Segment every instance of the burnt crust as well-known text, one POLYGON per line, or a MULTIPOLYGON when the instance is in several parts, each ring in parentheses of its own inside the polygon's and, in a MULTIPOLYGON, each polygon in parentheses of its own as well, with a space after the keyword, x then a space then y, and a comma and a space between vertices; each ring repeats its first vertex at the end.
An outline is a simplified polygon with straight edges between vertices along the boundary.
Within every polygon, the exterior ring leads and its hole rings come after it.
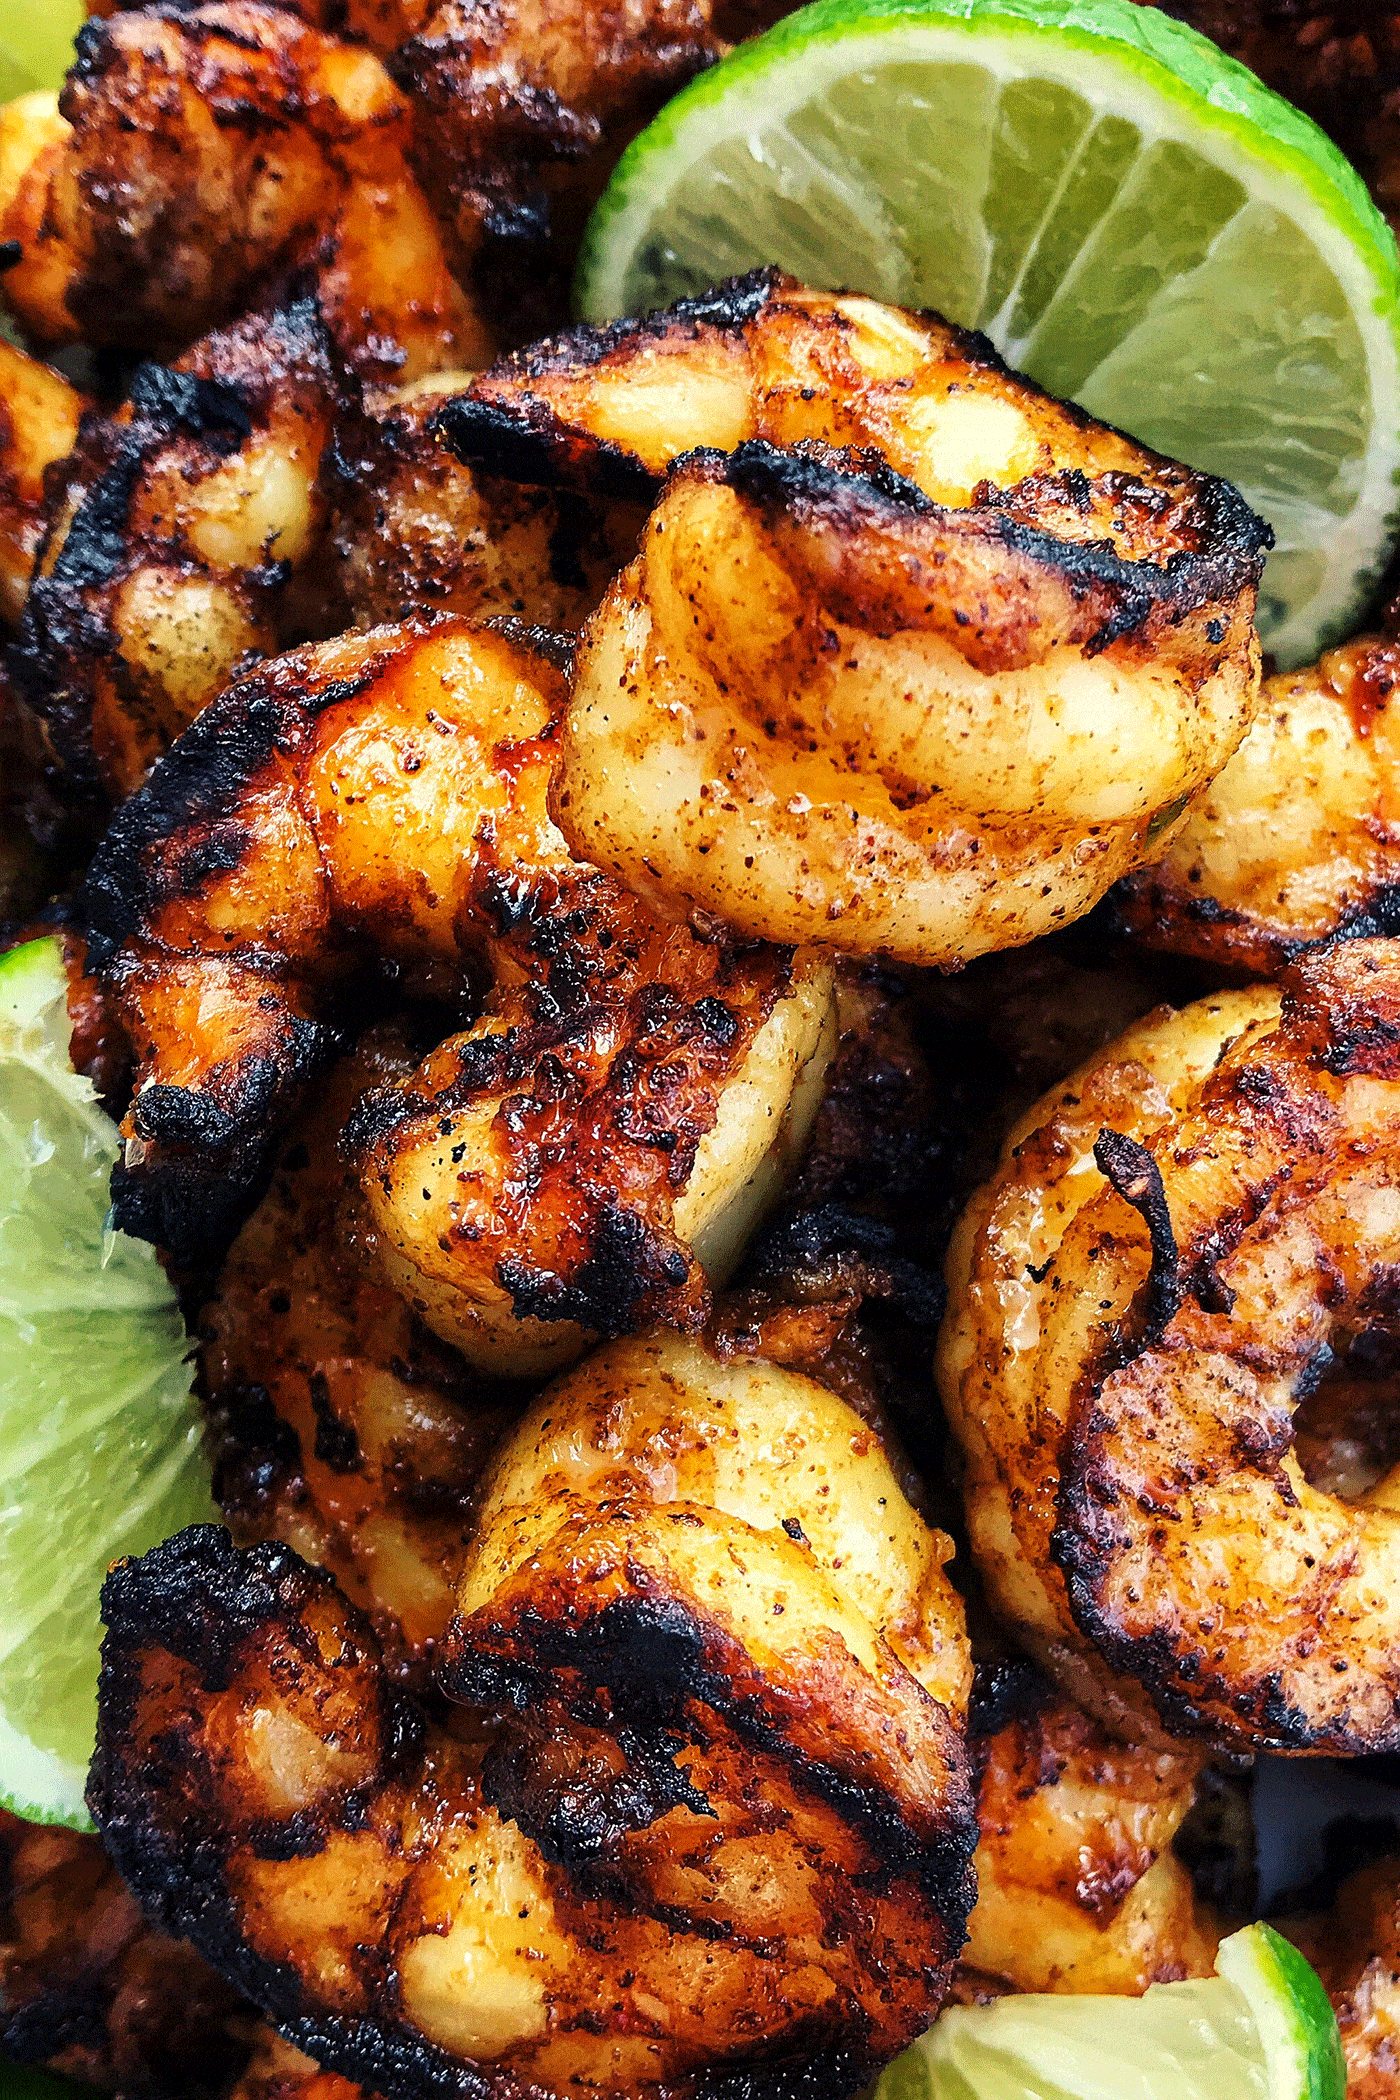
MULTIPOLYGON (((371 2019, 336 2019, 308 2012, 296 1972, 253 1953, 241 1933, 218 1853, 190 1822, 184 1830, 159 1814, 157 1788, 174 1785, 183 1747, 178 1733, 153 1747, 163 1766, 131 1764, 128 1750, 140 1688, 138 1658, 158 1649, 190 1665, 206 1692, 225 1690, 258 1636, 274 1632, 292 1671, 316 1653, 300 1632, 301 1614, 316 1599, 336 1597, 359 1664, 378 1661, 377 1641, 367 1621, 339 1597, 332 1579, 278 1543, 237 1550, 223 1527, 202 1524, 182 1531, 138 1560, 118 1562, 103 1585, 102 1612, 106 1626, 99 1683, 100 1734, 87 1789, 88 1805, 109 1853, 149 1917, 193 1946, 230 1982, 261 2006, 282 2034, 314 2060, 371 2089, 393 2091, 418 2100, 518 2100, 516 2083, 478 2076, 425 2041, 387 2030, 371 2019)), ((332 1827, 355 1828, 360 1807, 351 1794, 331 1813, 293 1819, 266 1857, 303 1857, 322 1848, 332 1827)), ((421 1725, 415 1707, 383 1689, 387 1707, 382 1722, 387 1742, 410 1748, 421 1725)))
MULTIPOLYGON (((659 1316, 698 1329, 710 1303, 702 1269, 670 1229, 671 1208, 716 1117, 719 1097, 793 979, 791 950, 667 929, 610 878, 580 862, 497 864, 494 828, 483 827, 460 864, 459 960, 438 959, 439 978, 455 969, 467 1011, 480 994, 475 957, 510 988, 492 1010, 497 1025, 458 1037, 411 1076, 369 1090, 347 1119, 342 1147, 351 1165, 392 1204, 401 1160, 445 1135, 444 1122, 490 1100, 506 1168, 494 1201, 501 1226, 489 1274, 520 1321, 567 1322, 610 1336, 659 1316)), ((379 956, 379 931, 316 888, 283 953, 264 940, 260 917, 207 931, 200 910, 208 885, 256 860, 263 843, 251 811, 259 789, 314 761, 316 723, 327 708, 353 704, 439 636, 490 636, 493 664, 504 641, 541 694, 542 732, 490 761, 543 801, 573 643, 510 619, 481 623, 425 620, 266 664, 228 689, 181 738, 113 821, 90 866, 78 907, 89 937, 88 964, 118 999, 135 1054, 136 1086, 112 1191, 119 1223, 189 1264, 218 1253, 266 1179, 278 1127, 339 1042, 353 968, 379 956), (216 987, 225 1004, 208 1036, 190 1034, 194 988, 216 987)), ((433 1226, 435 1248, 472 1260, 477 1228, 451 1210, 461 1150, 442 1174, 442 1223, 433 1226)))
MULTIPOLYGON (((964 547, 967 561, 990 560, 1011 576, 1020 564, 1028 575, 1054 576, 1068 592, 1065 633, 1091 656, 1163 622, 1172 624, 1256 585, 1273 535, 1229 483, 1192 475, 1172 524, 1178 545, 1165 561, 1136 560, 1117 551, 1112 538, 1066 538, 1057 526, 1092 502, 1094 523, 1110 529, 1126 502, 1153 498, 1153 490, 1127 476, 1106 476, 1092 483, 1078 469, 1024 483, 1009 491, 988 490, 984 503, 960 510, 938 506, 887 465, 871 472, 867 456, 806 443, 789 450, 751 439, 728 454, 698 450, 675 463, 674 475, 732 488, 776 527, 790 519, 800 532, 837 534, 854 546, 871 537, 886 537, 939 567, 955 546, 964 547)), ((840 612, 839 584, 830 599, 840 612)))
POLYGON ((1112 937, 1141 941, 1147 946, 1256 975, 1272 977, 1314 949, 1340 939, 1393 938, 1400 934, 1400 882, 1383 881, 1367 894, 1341 904, 1333 922, 1315 936, 1294 936, 1198 891, 1184 891, 1161 884, 1156 870, 1147 869, 1118 883, 1105 900, 1104 930, 1112 937))
MULTIPOLYGON (((861 1831, 891 1873, 915 1875, 942 1918, 964 1920, 976 1895, 970 1861, 976 1842, 976 1818, 950 1724, 944 1727, 945 1746, 955 1778, 936 1829, 913 1829, 884 1793, 798 1747, 757 1698, 736 1698, 722 1634, 675 1598, 650 1597, 641 1589, 588 1615, 586 1604, 562 1620, 528 1606, 507 1618, 493 1607, 490 1625, 457 1620, 449 1631, 440 1680, 450 1696, 471 1705, 528 1714, 558 1695, 561 1681, 571 1683, 570 1710, 595 1725, 621 1721, 653 1734, 673 1726, 695 1706, 719 1716, 744 1742, 782 1758, 800 1784, 818 1795, 861 1831)), ((949 1953, 963 1945, 963 1926, 952 1926, 949 1953)), ((626 1511, 617 1511, 613 1520, 625 1527, 626 1511)))
POLYGON ((89 865, 75 911, 88 939, 88 971, 99 974, 114 967, 123 945, 144 934, 162 907, 172 899, 195 896, 210 875, 236 866, 247 844, 246 834, 233 814, 249 782, 320 713, 369 689, 393 659, 391 646, 366 658, 353 677, 315 679, 311 651, 295 652, 238 680, 179 737, 152 772, 147 782, 114 813, 89 865), (159 852, 184 831, 205 828, 207 833, 174 861, 159 852))
POLYGON ((125 756, 118 760, 118 782, 94 745, 94 710, 98 703, 123 718, 133 753, 161 749, 169 734, 160 697, 125 651, 120 609, 122 588, 149 569, 189 579, 216 575, 256 633, 269 642, 294 569, 269 548, 241 572, 214 568, 187 539, 176 518, 146 515, 156 478, 176 474, 192 489, 271 425, 293 403, 313 443, 315 423, 328 421, 346 386, 314 299, 304 298, 271 315, 250 317, 204 342, 182 368, 145 362, 136 369, 127 403, 113 416, 94 411, 84 417, 75 452, 49 476, 48 527, 8 668, 20 700, 43 725, 50 786, 79 828, 92 825, 124 778, 125 756))
POLYGON ((596 606, 613 575, 632 557, 645 512, 599 503, 574 491, 525 485, 465 467, 433 431, 437 397, 427 395, 341 418, 322 471, 333 511, 331 539, 342 593, 355 624, 366 627, 431 609, 478 617, 515 616, 530 623, 547 620, 557 629, 576 629, 596 606))
MULTIPOLYGON (((412 1787, 425 1722, 413 1702, 386 1685, 371 1628, 338 1595, 330 1579, 283 1546, 265 1545, 239 1552, 218 1526, 184 1531, 137 1562, 120 1562, 105 1585, 99 1740, 87 1797, 108 1848, 148 1913, 182 1934, 261 2007, 287 2038, 331 2071, 410 2100, 525 2100, 538 2089, 506 2069, 479 2070, 376 2014, 329 2016, 312 2005, 294 1968, 253 1953, 227 1880, 227 1867, 240 1843, 268 1861, 315 1857, 334 1833, 362 1829, 374 1789, 397 1772, 412 1787), (295 1683, 304 1667, 325 1693, 362 1706, 368 1688, 378 1703, 376 1777, 256 1829, 221 1830, 202 1787, 187 1788, 200 1750, 200 1701, 217 1698, 263 1657, 276 1655, 280 1680, 295 1683), (191 1673, 187 1689, 167 1708, 162 1654, 191 1673), (336 1633, 328 1649, 315 1630, 332 1603, 336 1633)), ((835 2100, 861 2089, 879 2065, 862 2041, 858 2031, 838 2049, 816 2033, 805 2051, 800 2030, 743 2064, 718 2066, 646 2087, 659 2100, 747 2100, 761 2092, 785 2100, 835 2100)), ((601 1808, 622 1830, 641 1827, 678 1804, 704 1815, 705 1804, 671 1760, 676 1745, 648 1723, 641 1731, 623 1725, 617 1732, 629 1776, 601 1808)), ((489 1757, 491 1791, 509 1812, 517 1794, 527 1828, 540 1817, 515 1750, 489 1757)), ((596 1831, 559 1826, 560 1849, 587 1874, 604 1849, 596 1831)), ((960 1857, 963 1901, 969 1896, 965 1842, 960 1857)))

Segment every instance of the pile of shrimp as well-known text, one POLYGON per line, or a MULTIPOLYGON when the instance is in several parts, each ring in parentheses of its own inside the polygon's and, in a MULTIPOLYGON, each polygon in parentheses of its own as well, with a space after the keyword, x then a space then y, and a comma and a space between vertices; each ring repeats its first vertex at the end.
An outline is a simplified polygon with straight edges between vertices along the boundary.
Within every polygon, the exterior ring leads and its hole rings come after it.
MULTIPOLYGON (((1010 1992, 1119 1993, 1211 1973, 1220 1938, 1255 1913, 1252 1760, 1400 1753, 1400 703, 1394 622, 1277 677, 1253 626, 1268 532, 1235 492, 1050 398, 953 325, 762 270, 644 319, 570 328, 563 295, 586 215, 627 141, 675 88, 783 9, 695 0, 101 0, 63 88, 0 111, 0 571, 0 917, 5 941, 60 933, 74 1057, 120 1128, 114 1220, 159 1247, 188 1314, 220 1526, 195 1527, 109 1574, 91 1836, 0 1820, 0 2054, 157 2099, 284 2100, 744 2100, 850 2100, 941 2011, 1010 1992)), ((1180 6, 1329 124, 1394 210, 1396 36, 1366 9, 1180 6)), ((1399 1870, 1377 1843, 1287 1919, 1338 2006, 1356 2100, 1393 2087, 1399 1870)))

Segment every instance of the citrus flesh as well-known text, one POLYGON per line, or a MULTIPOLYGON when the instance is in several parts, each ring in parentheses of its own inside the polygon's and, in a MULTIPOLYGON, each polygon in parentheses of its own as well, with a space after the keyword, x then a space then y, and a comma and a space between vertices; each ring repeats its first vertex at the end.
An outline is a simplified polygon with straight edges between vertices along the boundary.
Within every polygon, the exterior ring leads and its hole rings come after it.
POLYGON ((190 1383, 189 1347, 173 1289, 151 1248, 107 1229, 108 1181, 119 1138, 88 1083, 71 1070, 65 974, 58 942, 42 939, 0 959, 0 1803, 27 1817, 87 1827, 83 1790, 93 1743, 100 1634, 98 1595, 105 1570, 119 1555, 142 1552, 188 1523, 215 1519, 190 1383))
POLYGON ((83 0, 0 0, 0 103, 39 88, 52 89, 60 85, 73 57, 73 38, 88 16, 83 0))
POLYGON ((1336 2020, 1320 1980, 1302 1956, 1267 1925, 1255 1924, 1222 1942, 1213 1978, 1151 1987, 1143 1997, 1026 1995, 1005 1997, 983 2007, 948 2009, 922 2039, 885 2070, 868 2100, 1345 2100, 1346 2074, 1336 2020))

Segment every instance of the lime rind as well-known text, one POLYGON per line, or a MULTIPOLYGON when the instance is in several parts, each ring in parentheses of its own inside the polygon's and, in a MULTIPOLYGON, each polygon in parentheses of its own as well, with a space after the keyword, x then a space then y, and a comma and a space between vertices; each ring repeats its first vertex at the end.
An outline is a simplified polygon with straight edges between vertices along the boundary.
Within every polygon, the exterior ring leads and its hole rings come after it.
POLYGON ((1320 1977, 1295 1946, 1262 1922, 1224 1940, 1217 1956, 1217 1972, 1235 1986, 1250 2006, 1269 2070, 1269 2100, 1345 2100, 1347 2081, 1346 2061, 1335 2015, 1320 1977))
POLYGON ((1361 179, 1315 125, 1189 28, 1129 0, 816 0, 688 86, 631 145, 588 224, 575 289, 585 319, 609 320, 775 256, 809 279, 907 304, 940 304, 963 325, 981 325, 1013 363, 1145 442, 1235 481, 1275 525, 1281 543, 1266 572, 1260 626, 1283 664, 1305 660, 1350 631, 1371 599, 1400 520, 1400 257, 1361 179), (972 72, 1028 103, 1017 122, 1003 128, 1032 140, 1017 163, 1014 138, 996 209, 1010 213, 1022 278, 1007 275, 979 213, 998 182, 982 154, 972 72), (1097 253, 1095 199, 1083 202, 1089 232, 1056 274, 1051 231, 1078 222, 1063 210, 1065 184, 1084 186, 1098 154, 1118 246, 1097 253), (1114 124, 1129 126, 1143 198, 1141 238, 1123 223, 1132 198, 1115 195, 1114 124), (921 139, 917 75, 962 70, 921 139), (1048 271, 1050 310, 1018 307, 1026 270, 1048 271), (1202 378, 1196 356, 1202 328, 1240 354, 1221 355, 1202 378), (835 135, 876 75, 866 131, 835 135), (905 220, 935 219, 946 251, 911 230, 890 198, 912 199, 905 220), (1078 97, 1086 111, 1084 136, 1056 136, 1066 103, 1078 97), (1269 296, 1251 298, 1250 261, 1267 255, 1269 296), (952 197, 945 171, 969 140, 960 199, 952 197), (1096 364, 1085 374, 1086 344, 1117 316, 1096 364), (1317 296, 1326 329, 1288 302, 1317 296), (1173 274, 1155 251, 1188 240, 1173 274), (746 161, 777 156, 755 184, 746 161), (803 189, 821 205, 804 219, 803 189), (1038 207, 1038 226, 1014 223, 1038 207))
POLYGON ((100 1631, 98 1596, 105 1567, 123 1553, 139 1553, 183 1526, 212 1517, 198 1412, 191 1400, 190 1348, 173 1291, 152 1249, 108 1228, 108 1180, 120 1140, 88 1081, 71 1070, 65 972, 59 943, 48 938, 15 949, 0 962, 0 1246, 0 1803, 29 1819, 89 1829, 82 1793, 93 1734, 100 1631))
POLYGON ((1142 1997, 1013 1994, 982 2007, 954 2007, 880 2076, 866 2100, 1345 2100, 1345 2068, 1335 2016, 1319 1979, 1301 1955, 1266 1924, 1255 1924, 1222 1941, 1214 1977, 1150 1987, 1142 1997))

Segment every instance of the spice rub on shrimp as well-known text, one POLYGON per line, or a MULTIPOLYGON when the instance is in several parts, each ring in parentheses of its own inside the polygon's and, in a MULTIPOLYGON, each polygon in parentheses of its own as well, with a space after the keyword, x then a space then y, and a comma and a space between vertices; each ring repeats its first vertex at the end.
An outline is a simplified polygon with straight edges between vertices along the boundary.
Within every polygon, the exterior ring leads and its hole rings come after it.
POLYGON ((59 373, 0 339, 0 622, 17 625, 30 587, 36 554, 43 534, 45 469, 68 455, 76 442, 84 397, 59 373))
POLYGON ((357 635, 292 654, 235 685, 202 715, 115 819, 88 872, 89 957, 117 999, 136 1053, 136 1090, 113 1190, 121 1224, 187 1258, 217 1243, 258 1192, 271 1137, 334 1042, 337 1023, 378 963, 461 1007, 485 979, 481 1018, 448 1034, 407 1079, 369 1093, 352 1114, 342 1140, 357 1165, 386 1272, 433 1328, 476 1362, 528 1375, 579 1351, 588 1332, 617 1333, 656 1319, 701 1326, 709 1303, 704 1271, 724 1273, 774 1193, 814 1114, 830 1040, 830 972, 815 959, 658 919, 601 872, 573 860, 545 810, 567 687, 555 663, 524 634, 449 621, 357 635))
POLYGON ((1394 1333, 1400 1208, 1395 1169, 1400 1133, 1400 943, 1356 940, 1305 956, 1281 982, 1149 1015, 1033 1110, 1013 1134, 999 1171, 966 1212, 949 1257, 950 1312, 939 1343, 938 1384, 967 1461, 966 1504, 973 1549, 993 1603, 1055 1674, 1131 1738, 1169 1730, 1236 1750, 1343 1754, 1400 1747, 1400 1511, 1393 1472, 1349 1500, 1309 1482, 1298 1460, 1295 1410, 1362 1337, 1394 1333))
POLYGON ((838 1399, 801 1378, 763 1366, 721 1367, 689 1341, 656 1337, 603 1350, 545 1395, 499 1456, 446 1646, 443 1683, 471 1705, 454 1726, 431 1722, 385 1681, 372 1631, 332 1585, 283 1546, 238 1552, 212 1527, 189 1531, 108 1579, 99 1747, 90 1800, 108 1846, 147 1903, 250 1991, 289 2040, 334 2072, 410 2096, 462 2089, 487 2096, 608 2094, 614 2100, 724 2100, 749 2089, 755 2066, 780 2098, 853 2092, 936 2012, 967 1914, 975 1823, 958 1722, 968 1674, 960 1607, 941 1570, 950 1546, 910 1511, 872 1436, 838 1399))
POLYGON ((1163 860, 1128 877, 1113 895, 1115 920, 1146 946, 1270 976, 1304 949, 1337 936, 1388 934, 1400 927, 1400 702, 1391 705, 1400 676, 1400 642, 1371 636, 1327 653, 1314 668, 1273 678, 1264 686, 1258 717, 1235 756, 1197 802, 1163 860))
POLYGON ((330 460, 335 568, 353 622, 365 627, 433 609, 471 616, 514 615, 557 629, 576 629, 595 608, 612 579, 634 555, 647 514, 644 504, 602 502, 572 491, 540 489, 474 470, 461 463, 434 432, 433 421, 444 394, 467 383, 462 375, 441 374, 373 399, 364 414, 343 420, 330 460))
POLYGON ((332 1573, 350 1600, 368 1613, 393 1660, 429 1656, 448 1623, 467 1548, 474 1488, 495 1442, 520 1412, 519 1387, 480 1377, 429 1331, 383 1274, 355 1167, 341 1156, 337 1141, 354 1104, 369 1090, 410 1079, 417 1060, 397 1024, 373 1028, 331 1071, 282 1139, 268 1190, 240 1232, 196 1321, 201 1371, 213 1433, 215 1494, 239 1542, 280 1539, 332 1573))
POLYGON ((22 110, 0 134, 0 239, 20 243, 21 257, 4 278, 3 299, 32 339, 45 345, 81 340, 167 355, 308 275, 343 356, 363 376, 394 381, 487 354, 487 334, 455 277, 443 233, 412 171, 412 106, 370 51, 340 43, 263 0, 223 0, 193 8, 161 3, 84 27, 58 117, 22 110))
POLYGON ((313 301, 305 300, 273 314, 252 316, 211 335, 172 367, 143 362, 119 411, 85 417, 77 446, 49 490, 47 530, 10 665, 21 702, 38 724, 50 789, 77 822, 88 821, 136 788, 153 761, 225 684, 241 657, 275 649, 281 627, 311 610, 298 593, 324 540, 328 513, 318 473, 348 389, 313 301))
POLYGON ((851 457, 754 444, 693 457, 675 470, 649 522, 637 561, 617 580, 584 634, 552 808, 571 844, 665 907, 712 910, 743 931, 944 965, 1028 941, 1079 916, 1178 824, 1188 801, 1226 762, 1253 714, 1258 672, 1252 617, 1261 535, 1232 491, 1162 468, 1155 489, 1123 477, 1055 476, 1023 482, 963 508, 941 507, 887 471, 858 472, 851 457))
POLYGON ((593 618, 580 660, 554 809, 571 843, 669 907, 714 910, 742 929, 945 964, 1029 940, 1086 910, 1173 825, 1238 744, 1257 702, 1258 654, 1251 624, 1267 531, 1227 486, 1166 463, 1006 371, 988 345, 931 317, 801 288, 770 269, 641 321, 576 332, 509 357, 438 411, 438 427, 474 469, 616 498, 653 490, 684 449, 703 446, 671 474, 633 564, 593 618))
POLYGON ((1016 1657, 977 1670, 970 1715, 971 1750, 978 1773, 979 1844, 975 1860, 978 1890, 961 1967, 1023 1992, 1140 1994, 1152 1984, 1211 1974, 1223 1924, 1197 1896, 1188 1872, 1171 1845, 1193 1805, 1205 1757, 1195 1748, 1165 1750, 1118 1742, 1028 1663, 1016 1657))
POLYGON ((442 406, 438 423, 459 457, 471 465, 528 483, 650 500, 678 456, 700 447, 730 452, 751 439, 789 447, 804 441, 875 452, 934 502, 955 508, 972 505, 985 481, 1003 490, 1027 479, 1076 470, 1094 480, 1108 474, 1136 476, 1185 500, 1191 487, 1154 455, 1006 369, 986 339, 952 327, 934 314, 905 311, 862 297, 806 289, 775 268, 763 268, 638 320, 580 327, 507 355, 442 406))

